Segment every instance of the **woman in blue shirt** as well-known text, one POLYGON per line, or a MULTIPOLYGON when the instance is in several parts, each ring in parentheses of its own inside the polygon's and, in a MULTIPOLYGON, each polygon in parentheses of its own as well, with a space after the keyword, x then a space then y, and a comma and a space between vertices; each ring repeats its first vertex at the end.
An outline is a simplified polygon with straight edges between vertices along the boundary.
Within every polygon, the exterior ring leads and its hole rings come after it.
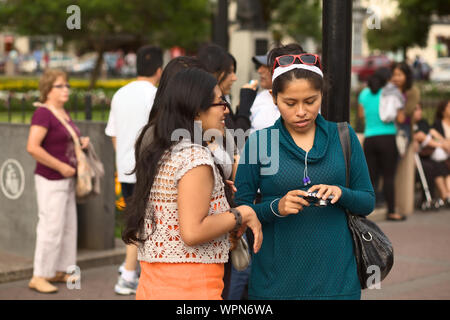
POLYGON ((358 278, 352 240, 347 224, 345 208, 356 214, 368 215, 374 209, 374 194, 362 148, 353 129, 349 127, 352 151, 349 188, 346 187, 346 168, 336 123, 326 121, 319 113, 324 87, 324 81, 318 56, 304 53, 298 45, 293 44, 271 50, 268 61, 274 66, 272 73, 273 84, 271 93, 281 115, 273 126, 257 131, 249 137, 242 154, 236 177, 237 192, 235 198, 237 203, 252 206, 263 226, 264 239, 260 252, 253 256, 249 286, 249 299, 360 299, 361 289, 358 278), (326 207, 314 206, 304 199, 308 191, 317 191, 320 198, 334 197, 326 207), (258 188, 262 196, 261 203, 253 204, 258 188))
POLYGON ((406 219, 406 217, 395 212, 395 178, 399 156, 396 143, 396 134, 397 130, 394 122, 385 123, 380 118, 379 109, 382 92, 382 88, 386 85, 390 77, 390 71, 387 69, 379 69, 368 79, 368 87, 362 90, 358 98, 359 105, 360 117, 365 117, 364 146, 364 151, 372 182, 374 189, 377 189, 378 182, 381 175, 383 179, 383 194, 387 204, 387 220, 402 221, 406 219))

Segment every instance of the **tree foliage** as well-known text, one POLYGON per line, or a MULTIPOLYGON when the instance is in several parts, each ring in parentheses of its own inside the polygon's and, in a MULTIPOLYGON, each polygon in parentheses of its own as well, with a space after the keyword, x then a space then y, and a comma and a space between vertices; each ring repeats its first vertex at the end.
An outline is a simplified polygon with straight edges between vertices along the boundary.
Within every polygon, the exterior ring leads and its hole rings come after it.
POLYGON ((4 0, 0 5, 0 29, 6 29, 25 35, 60 35, 66 40, 77 40, 86 41, 94 45, 111 46, 115 44, 114 38, 118 39, 122 36, 133 37, 148 42, 154 42, 166 48, 176 45, 191 49, 208 39, 210 23, 210 6, 208 0, 162 0, 57 0, 4 0), (66 11, 70 5, 76 5, 80 7, 81 13, 81 30, 69 30, 66 25, 66 21, 70 15, 66 11))
POLYGON ((399 14, 395 17, 382 20, 381 25, 381 29, 376 29, 368 30, 367 34, 368 44, 371 49, 379 49, 385 51, 395 51, 401 49, 405 54, 407 48, 417 45, 422 47, 426 46, 428 35, 432 20, 432 15, 442 16, 450 14, 450 6, 447 0, 398 0, 399 10, 399 14))
POLYGON ((3 0, 0 4, 0 30, 5 30, 24 35, 46 35, 61 36, 65 42, 74 41, 78 47, 87 50, 95 50, 98 54, 96 66, 91 76, 91 86, 93 87, 100 71, 104 51, 117 49, 126 44, 132 43, 140 45, 151 43, 166 48, 177 46, 183 47, 188 50, 193 50, 201 43, 209 39, 211 10, 209 0, 109 0, 3 0), (68 29, 67 22, 72 13, 67 13, 67 8, 72 5, 77 5, 80 9, 80 29, 68 29))
POLYGON ((304 42, 306 38, 311 38, 317 42, 321 42, 322 32, 321 22, 322 14, 321 0, 260 0, 263 8, 263 16, 269 24, 274 36, 275 41, 279 42, 282 36, 286 34, 290 36, 300 43, 304 42))

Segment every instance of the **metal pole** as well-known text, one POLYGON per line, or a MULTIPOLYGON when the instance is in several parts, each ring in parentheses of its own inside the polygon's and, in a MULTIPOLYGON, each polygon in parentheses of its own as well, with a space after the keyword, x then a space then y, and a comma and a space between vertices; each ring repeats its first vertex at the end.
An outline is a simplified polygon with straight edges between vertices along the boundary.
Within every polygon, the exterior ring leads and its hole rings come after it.
POLYGON ((218 45, 222 47, 226 50, 228 50, 229 39, 228 32, 228 0, 218 0, 218 9, 216 15, 214 16, 213 35, 213 42, 218 45))
POLYGON ((352 43, 352 0, 323 0, 323 36, 322 45, 323 51, 322 62, 325 76, 328 80, 330 87, 328 91, 324 93, 322 105, 322 115, 328 120, 338 122, 345 121, 349 121, 350 99, 351 63, 352 43))
POLYGON ((78 120, 78 94, 76 93, 75 92, 74 96, 72 108, 74 113, 75 119, 78 120))
POLYGON ((90 93, 87 93, 85 96, 85 120, 92 120, 92 97, 90 93))
POLYGON ((21 101, 21 109, 22 123, 25 123, 26 105, 25 105, 26 103, 25 98, 26 97, 22 96, 21 101))
POLYGON ((8 94, 7 101, 7 105, 8 119, 8 123, 11 123, 12 121, 12 116, 11 112, 12 112, 11 108, 12 98, 12 94, 10 91, 8 94))

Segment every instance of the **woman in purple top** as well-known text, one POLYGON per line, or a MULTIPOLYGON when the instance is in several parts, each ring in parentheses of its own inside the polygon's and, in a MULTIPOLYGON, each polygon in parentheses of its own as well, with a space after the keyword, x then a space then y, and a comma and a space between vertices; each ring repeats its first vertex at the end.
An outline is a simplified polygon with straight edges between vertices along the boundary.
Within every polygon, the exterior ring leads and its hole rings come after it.
MULTIPOLYGON (((35 184, 37 196, 39 221, 37 227, 37 236, 35 252, 33 277, 29 283, 29 287, 42 293, 52 293, 59 290, 49 282, 66 282, 70 276, 65 272, 69 266, 76 264, 77 228, 75 193, 75 180, 77 163, 72 136, 59 120, 55 117, 54 113, 68 121, 79 137, 80 132, 64 108, 64 104, 69 100, 69 87, 67 76, 62 70, 46 70, 40 80, 39 86, 41 95, 40 102, 44 104, 37 108, 32 118, 27 146, 27 150, 37 162, 35 173, 35 184)), ((88 146, 89 137, 80 137, 82 149, 88 146)))

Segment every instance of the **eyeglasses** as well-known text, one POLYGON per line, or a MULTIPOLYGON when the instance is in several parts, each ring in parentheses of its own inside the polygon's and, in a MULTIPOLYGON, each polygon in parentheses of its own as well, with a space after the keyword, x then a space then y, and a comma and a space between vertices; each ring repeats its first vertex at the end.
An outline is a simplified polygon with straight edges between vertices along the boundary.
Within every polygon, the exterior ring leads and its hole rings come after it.
POLYGON ((320 61, 319 56, 315 54, 305 53, 301 54, 293 54, 280 56, 276 58, 273 67, 272 73, 273 73, 277 65, 281 67, 287 67, 293 64, 297 61, 299 61, 301 65, 302 64, 314 66, 318 67, 322 69, 320 61))
POLYGON ((224 96, 221 97, 222 101, 223 102, 215 103, 211 104, 211 106, 222 106, 224 111, 228 108, 230 108, 230 104, 227 102, 224 96))
POLYGON ((51 87, 61 89, 65 87, 65 88, 69 89, 71 88, 70 84, 62 84, 58 85, 54 85, 51 87))

